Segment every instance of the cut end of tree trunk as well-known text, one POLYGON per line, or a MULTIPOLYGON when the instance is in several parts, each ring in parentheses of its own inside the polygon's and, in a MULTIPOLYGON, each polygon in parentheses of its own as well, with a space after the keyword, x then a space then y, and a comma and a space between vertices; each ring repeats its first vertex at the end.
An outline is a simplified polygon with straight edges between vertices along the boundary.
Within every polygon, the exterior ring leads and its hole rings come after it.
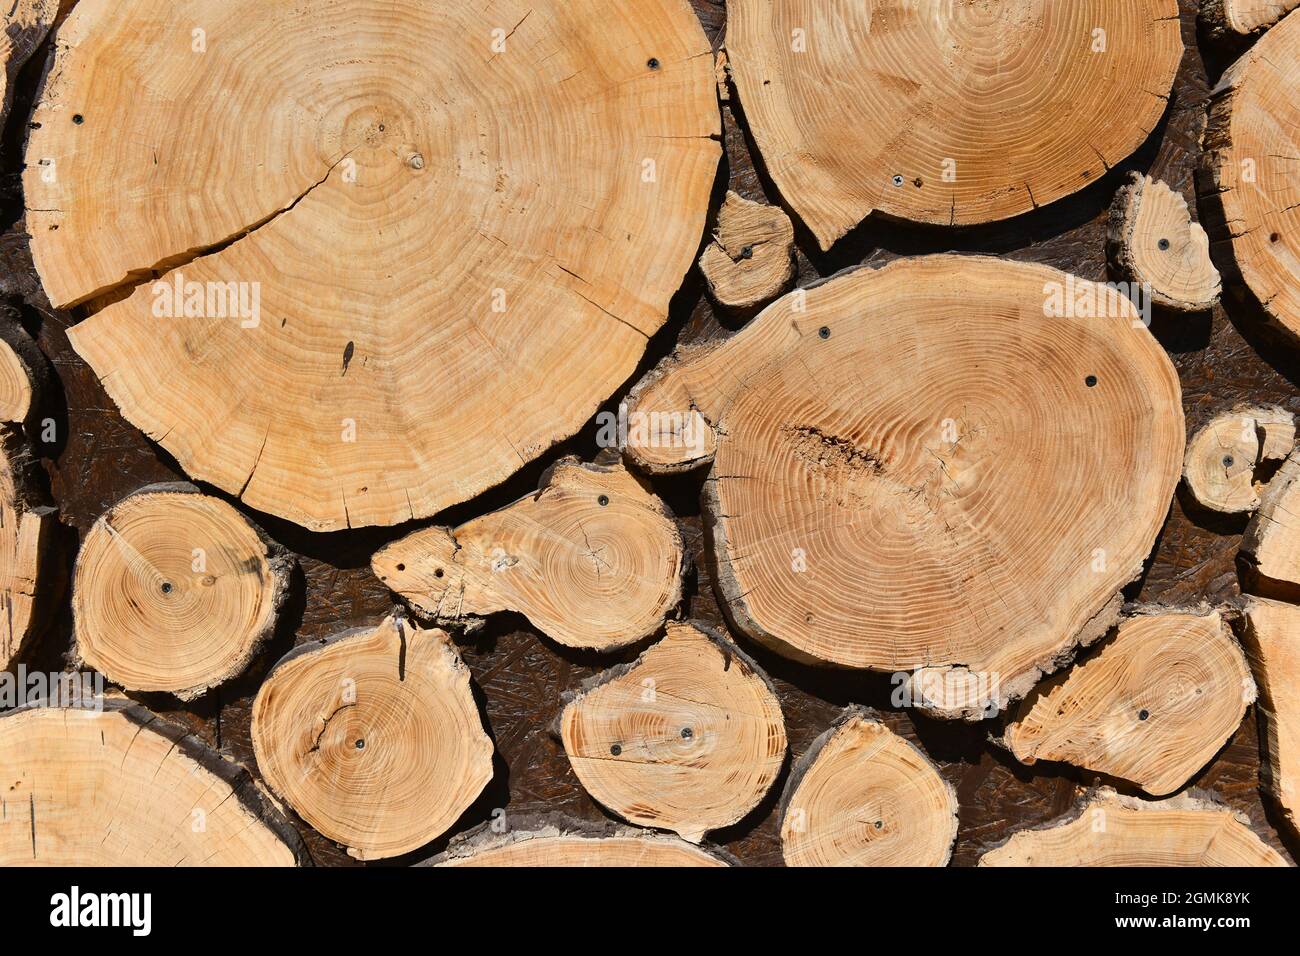
POLYGON ((1259 506, 1263 483, 1257 480, 1257 472, 1266 462, 1280 461, 1288 456, 1295 444, 1296 428, 1293 414, 1279 407, 1242 406, 1216 416, 1198 430, 1189 443, 1184 462, 1183 479, 1188 491, 1197 504, 1205 509, 1228 514, 1254 512, 1259 506))
POLYGON ((730 190, 719 211, 714 240, 704 251, 698 263, 713 296, 723 307, 750 308, 775 297, 794 277, 794 230, 790 219, 781 208, 747 200, 730 190))
POLYGON ((675 523, 663 502, 617 459, 587 465, 569 457, 558 462, 544 477, 539 490, 500 510, 450 530, 438 527, 421 530, 384 548, 371 561, 375 575, 422 614, 440 625, 463 624, 497 611, 510 610, 523 614, 546 635, 566 646, 605 651, 626 646, 655 633, 681 598, 684 547, 675 523))
POLYGON ((153 867, 198 866, 248 867, 291 866, 308 861, 299 835, 261 793, 246 770, 220 756, 193 736, 127 700, 105 700, 102 709, 32 707, 0 715, 0 774, 6 782, 0 825, 0 865, 153 867))
POLYGON ((1185 434, 1179 382, 1165 352, 1143 325, 1132 302, 1113 289, 1037 265, 981 257, 945 255, 897 260, 879 269, 861 268, 779 299, 730 339, 680 351, 648 375, 627 401, 631 420, 713 425, 689 442, 673 427, 629 435, 627 457, 652 472, 713 462, 702 500, 720 604, 738 630, 796 660, 891 672, 914 671, 912 703, 944 715, 985 719, 1070 658, 1076 646, 1101 637, 1117 615, 1119 590, 1137 576, 1166 517, 1183 459, 1185 434))
POLYGON ((1300 4, 1300 0, 1201 0, 1200 15, 1210 36, 1217 40, 1238 40, 1264 31, 1300 4))
POLYGON ((1160 181, 1133 171, 1128 182, 1118 193, 1110 213, 1108 233, 1108 252, 1112 265, 1122 278, 1143 288, 1157 304, 1180 311, 1195 312, 1208 310, 1218 301, 1221 291, 1220 277, 1211 260, 1208 236, 1203 228, 1193 221, 1185 198, 1160 181))
POLYGON ((1243 589, 1258 594, 1292 600, 1300 599, 1300 453, 1293 451, 1285 460, 1262 493, 1258 510, 1247 525, 1240 544, 1239 558, 1243 589))
POLYGON ((0 313, 0 422, 11 422, 21 426, 30 434, 30 427, 38 408, 40 394, 47 385, 50 374, 49 365, 36 345, 19 324, 0 313))
POLYGON ((274 630, 278 611, 286 596, 294 559, 222 500, 201 494, 193 485, 173 483, 148 486, 124 499, 102 516, 87 534, 75 566, 73 606, 77 652, 81 660, 127 690, 170 692, 189 701, 241 673, 274 630))
POLYGON ((242 498, 249 506, 319 531, 398 523, 431 515, 495 486, 580 428, 636 368, 698 251, 721 150, 714 67, 709 42, 689 5, 679 0, 610 4, 587 0, 539 0, 511 14, 499 4, 311 0, 268 6, 260 0, 196 0, 178 17, 174 0, 80 3, 58 32, 51 71, 33 115, 24 185, 33 260, 52 304, 109 303, 70 330, 70 341, 129 420, 170 452, 187 474, 242 498))
POLYGON ((563 818, 544 817, 522 821, 510 818, 511 829, 504 833, 496 831, 493 822, 453 840, 447 851, 423 865, 442 867, 723 867, 732 865, 730 860, 674 837, 624 826, 574 821, 563 818))
POLYGON ((1258 302, 1270 322, 1294 339, 1300 339, 1300 180, 1296 176, 1290 131, 1300 125, 1300 12, 1293 12, 1271 29, 1223 75, 1211 98, 1208 124, 1202 138, 1203 153, 1198 176, 1204 222, 1209 233, 1216 260, 1227 279, 1242 282, 1258 302))
POLYGON ((733 0, 728 4, 726 42, 731 72, 748 124, 770 175, 782 195, 826 249, 870 213, 941 225, 966 225, 1004 219, 1046 205, 1101 178, 1145 141, 1163 114, 1183 50, 1176 0, 1074 0, 1007 0, 993 5, 829 0, 812 6, 804 0, 733 0))
POLYGON ((630 822, 676 832, 686 840, 698 844, 706 832, 736 823, 757 806, 772 786, 784 763, 787 744, 780 705, 765 675, 728 640, 696 624, 669 624, 666 636, 632 663, 600 676, 565 707, 561 717, 561 739, 580 783, 598 802, 630 822))
POLYGON ((1257 692, 1245 658, 1220 611, 1186 613, 1154 610, 1123 621, 1114 639, 1094 657, 1051 682, 1024 703, 1004 733, 1004 744, 1021 762, 1060 761, 1134 783, 1151 795, 1162 796, 1178 790, 1206 765, 1235 732, 1257 692))
POLYGON ((978 862, 980 866, 1021 867, 1069 867, 1073 866, 1146 867, 1285 867, 1286 861, 1254 832, 1247 817, 1193 791, 1160 801, 1151 801, 1120 795, 1108 787, 1084 794, 1075 810, 1045 827, 1017 832, 1002 846, 985 853, 978 862))
POLYGON ((58 520, 55 508, 39 504, 35 472, 39 467, 21 436, 12 426, 0 425, 0 671, 11 669, 43 626, 47 609, 63 591, 65 579, 55 566, 54 557, 58 520))
POLYGON ((1258 598, 1249 598, 1246 603, 1242 634, 1259 688, 1259 700, 1256 711, 1260 726, 1261 760, 1261 783, 1273 799, 1293 831, 1300 831, 1300 606, 1258 598))
POLYGON ((784 860, 787 866, 947 866, 956 836, 958 803, 955 792, 920 749, 896 734, 861 708, 850 706, 795 765, 781 802, 780 818, 784 860))
POLYGON ((268 783, 303 819, 329 838, 346 846, 350 855, 361 860, 388 858, 417 849, 448 830, 491 780, 493 745, 485 732, 470 684, 470 673, 445 632, 417 628, 399 616, 389 616, 378 627, 350 630, 328 640, 301 645, 277 663, 254 700, 251 730, 258 767, 268 783))

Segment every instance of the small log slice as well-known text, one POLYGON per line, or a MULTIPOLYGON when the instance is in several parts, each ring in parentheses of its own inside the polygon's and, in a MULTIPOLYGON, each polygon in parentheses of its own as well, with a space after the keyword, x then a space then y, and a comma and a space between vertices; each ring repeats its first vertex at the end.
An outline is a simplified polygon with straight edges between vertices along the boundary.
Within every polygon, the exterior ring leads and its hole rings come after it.
POLYGON ((591 796, 616 814, 636 824, 674 831, 691 843, 699 843, 706 832, 738 822, 765 797, 783 766, 787 744, 780 705, 766 676, 727 639, 697 624, 669 624, 666 636, 632 663, 597 677, 566 704, 560 719, 560 737, 577 777, 591 796))
POLYGON ((1053 202, 1104 176, 1146 140, 1165 110, 1182 53, 1177 0, 1004 0, 998 3, 919 3, 903 0, 732 0, 727 7, 726 50, 740 103, 767 170, 782 196, 826 249, 871 212, 926 223, 965 225, 1004 219, 1053 202))
POLYGON ((1023 867, 1105 866, 1110 867, 1240 867, 1244 866, 1287 867, 1285 859, 1251 830, 1249 818, 1215 801, 1211 795, 1192 791, 1156 802, 1117 794, 1113 789, 1103 787, 1084 794, 1073 811, 1043 827, 1015 832, 1005 844, 982 855, 978 866, 1023 867))
POLYGON ((40 503, 39 467, 27 443, 13 426, 0 425, 0 671, 10 669, 20 658, 44 625, 50 605, 62 595, 66 580, 57 567, 55 543, 58 526, 57 509, 40 503))
POLYGON ((0 421, 18 424, 31 437, 31 426, 39 407, 40 395, 48 386, 51 375, 49 364, 34 342, 16 321, 12 321, 0 311, 0 421))
POLYGON ((1252 512, 1258 508, 1263 484, 1255 478, 1262 464, 1286 459, 1294 446, 1296 432, 1294 414, 1278 407, 1240 406, 1216 416, 1198 430, 1189 442, 1184 462, 1183 481, 1195 502, 1207 510, 1230 514, 1252 512))
POLYGON ((1155 303, 1177 311, 1198 312, 1210 309, 1218 301, 1221 291, 1221 279, 1211 260, 1208 235, 1200 225, 1193 221, 1185 198, 1160 181, 1133 171, 1127 184, 1120 189, 1111 208, 1108 229, 1108 253, 1113 268, 1122 279, 1142 287, 1155 303))
POLYGON ((516 820, 506 833, 495 832, 491 822, 453 839, 445 853, 417 866, 456 867, 722 867, 733 865, 728 858, 668 835, 611 824, 605 825, 559 818, 544 818, 523 823, 516 820))
POLYGON ((1202 138, 1203 153, 1198 173, 1198 188, 1203 197, 1201 218, 1210 236, 1215 259, 1227 280, 1242 283, 1259 303, 1268 321, 1293 339, 1300 338, 1300 179, 1295 174, 1293 130, 1300 126, 1300 12, 1292 12, 1268 32, 1223 74, 1211 97, 1208 124, 1202 138))
POLYGON ((120 501, 94 524, 86 536, 75 565, 72 603, 77 653, 81 660, 127 690, 167 692, 189 701, 241 673, 274 630, 279 609, 287 594, 294 557, 269 539, 229 504, 182 482, 150 485, 120 501))
POLYGON ((538 0, 525 4, 371 0, 188 0, 179 13, 176 0, 79 3, 61 27, 27 142, 24 190, 33 261, 52 304, 105 306, 68 331, 72 347, 91 366, 127 419, 168 450, 188 475, 243 499, 249 506, 319 531, 392 524, 429 516, 497 485, 583 426, 635 370, 697 254, 722 149, 712 50, 699 20, 684 0, 538 0))
POLYGON ((849 707, 796 763, 783 795, 779 814, 784 861, 787 866, 947 866, 956 836, 958 803, 956 793, 921 750, 886 727, 863 708, 849 707))
POLYGON ((1239 560, 1243 589, 1252 593, 1295 601, 1300 599, 1300 450, 1295 450, 1288 456, 1261 494, 1259 507, 1247 525, 1240 544, 1239 560))
POLYGON ((747 200, 730 190, 719 212, 713 242, 706 248, 698 263, 716 302, 724 306, 734 308, 749 308, 767 301, 779 293, 794 277, 794 230, 790 219, 781 208, 747 200))
POLYGON ((493 745, 485 732, 471 688, 469 671, 444 631, 422 629, 394 614, 375 627, 348 630, 330 639, 299 645, 273 668, 253 703, 251 731, 258 767, 268 783, 301 817, 327 837, 346 846, 348 854, 362 861, 398 856, 426 844, 448 830, 491 780, 493 745))
POLYGON ((1179 612, 1155 610, 1122 621, 1114 638, 1096 656, 1042 686, 1023 702, 1005 732, 1003 743, 1023 764, 1032 765, 1041 760, 1064 762, 1134 783, 1153 796, 1169 795, 1191 780, 1233 735, 1257 692, 1244 656, 1220 611, 1179 612))
POLYGON ((371 561, 375 575, 421 614, 444 626, 471 623, 482 616, 507 609, 522 613, 547 636, 566 646, 605 651, 628 645, 659 630, 670 610, 680 603, 684 560, 682 538, 664 503, 617 459, 588 465, 568 457, 544 474, 539 490, 502 509, 452 529, 435 527, 418 531, 380 550, 371 561))
POLYGON ((1200 7, 1200 17, 1210 37, 1222 41, 1238 41, 1246 37, 1263 32, 1300 4, 1300 0, 1202 0, 1200 7))
POLYGON ((0 776, 6 783, 0 799, 0 865, 156 867, 193 866, 251 867, 292 866, 309 862, 299 834, 262 794, 247 771, 206 747, 199 739, 127 700, 106 699, 101 709, 30 707, 0 715, 0 776))
POLYGON ((1261 749, 1261 784, 1271 796, 1293 830, 1300 831, 1300 606, 1253 597, 1246 600, 1242 635, 1259 689, 1257 710, 1261 749))
POLYGON ((625 455, 652 474, 713 464, 702 495, 715 583, 723 609, 739 631, 796 660, 891 672, 910 671, 911 702, 945 716, 983 718, 1025 693, 1081 646, 1103 635, 1119 614, 1119 590, 1138 575, 1167 514, 1181 468, 1185 437, 1180 385, 1165 351, 1143 325, 1132 302, 1113 289, 1037 265, 984 257, 940 255, 857 269, 778 299, 732 338, 680 350, 647 375, 627 399, 629 420, 659 422, 643 436, 630 430, 625 455))

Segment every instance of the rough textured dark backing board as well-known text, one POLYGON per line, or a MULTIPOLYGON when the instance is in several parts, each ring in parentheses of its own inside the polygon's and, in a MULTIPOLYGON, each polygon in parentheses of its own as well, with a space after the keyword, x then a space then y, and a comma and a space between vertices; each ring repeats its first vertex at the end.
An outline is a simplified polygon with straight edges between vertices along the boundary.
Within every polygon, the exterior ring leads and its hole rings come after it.
MULTIPOLYGON (((976 251, 1044 263, 1093 279, 1104 279, 1106 209, 1127 168, 1149 171, 1195 202, 1192 176, 1210 80, 1225 64, 1219 59, 1207 67, 1198 48, 1194 0, 1182 0, 1182 27, 1187 50, 1166 119, 1136 156, 1082 193, 1018 220, 956 233, 868 222, 823 255, 804 229, 798 232, 800 285, 865 260, 947 250, 976 251)), ((885 678, 804 669, 746 644, 774 681, 784 710, 792 753, 798 757, 850 701, 876 707, 890 728, 922 746, 957 790, 961 807, 954 865, 969 865, 1017 828, 1044 823, 1066 811, 1091 777, 1049 764, 1027 769, 985 741, 991 725, 960 726, 889 708, 891 685, 885 678)), ((605 815, 582 791, 550 727, 569 691, 609 662, 562 648, 535 635, 519 617, 504 617, 463 645, 498 752, 495 779, 452 832, 470 829, 504 806, 507 815, 559 812, 597 821, 605 815)), ((256 771, 249 733, 251 700, 270 663, 291 647, 343 627, 378 623, 392 600, 367 567, 371 552, 414 527, 318 535, 254 513, 273 538, 300 555, 301 568, 278 635, 241 679, 187 706, 151 694, 136 697, 256 771)), ((68 346, 64 330, 76 317, 28 305, 23 320, 53 363, 59 380, 47 412, 57 421, 58 440, 48 448, 50 488, 77 540, 108 507, 143 484, 182 478, 174 463, 125 423, 92 374, 68 346)), ((1189 433, 1217 412, 1241 401, 1279 404, 1300 413, 1300 366, 1287 348, 1262 339, 1253 310, 1229 298, 1230 322, 1221 307, 1208 317, 1157 316, 1153 329, 1170 352, 1181 376, 1189 433)), ((1235 553, 1244 522, 1207 518, 1186 511, 1180 494, 1155 550, 1149 573, 1127 596, 1168 605, 1221 600, 1236 593, 1235 553)), ((1249 814, 1257 831, 1273 846, 1297 852, 1297 840, 1280 836, 1258 793, 1258 749, 1253 712, 1193 785, 1219 792, 1230 805, 1249 814)), ((698 505, 702 475, 656 480, 655 487, 675 510, 696 565, 688 579, 688 615, 724 627, 701 561, 703 544, 698 505)), ((694 269, 676 298, 668 328, 653 340, 646 368, 680 342, 729 334, 749 315, 716 314, 694 269)), ((40 51, 19 78, 15 107, 5 134, 0 186, 5 228, 22 216, 17 184, 26 117, 40 79, 40 51)), ((713 837, 748 865, 780 865, 776 804, 785 777, 747 820, 713 837)), ((777 200, 754 163, 735 98, 724 110, 727 162, 715 190, 715 207, 728 185, 749 199, 777 200)), ((578 438, 559 447, 503 487, 437 518, 437 524, 454 524, 503 505, 534 488, 542 470, 563 454, 595 455, 595 427, 591 424, 578 438)), ((60 617, 38 645, 32 665, 58 669, 70 645, 71 623, 65 599, 60 617)), ((0 243, 0 291, 31 291, 30 261, 14 242, 0 243)), ((343 851, 297 820, 317 864, 352 864, 343 851)), ((717 46, 724 18, 723 3, 692 0, 706 31, 717 46)), ((446 837, 416 856, 442 850, 446 837)), ((639 647, 613 660, 633 659, 639 647)))

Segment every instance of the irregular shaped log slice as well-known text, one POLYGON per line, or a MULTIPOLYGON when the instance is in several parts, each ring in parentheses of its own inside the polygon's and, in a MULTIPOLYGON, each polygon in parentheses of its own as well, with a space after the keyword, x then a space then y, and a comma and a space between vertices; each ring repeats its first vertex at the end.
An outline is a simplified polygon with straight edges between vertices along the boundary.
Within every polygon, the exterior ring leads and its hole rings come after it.
POLYGON ((1164 112, 1183 49, 1176 0, 1075 0, 1008 0, 994 5, 905 0, 733 0, 728 7, 726 44, 733 81, 765 167, 784 198, 826 249, 872 212, 925 223, 956 225, 990 222, 1030 211, 1083 188, 1128 156, 1148 137, 1164 112))
POLYGON ((1212 38, 1220 40, 1240 38, 1264 31, 1300 4, 1300 0, 1203 0, 1200 7, 1200 16, 1212 38))
POLYGON ((781 208, 747 200, 730 190, 719 212, 714 239, 701 256, 699 264, 713 297, 722 305, 737 308, 748 308, 766 301, 780 292, 795 276, 793 224, 781 208))
MULTIPOLYGON (((0 123, 8 117, 13 98, 13 84, 21 68, 44 40, 59 11, 60 0, 13 0, 0 15, 0 123)), ((66 5, 70 0, 61 0, 66 5)))
POLYGON ((1189 441, 1183 469, 1183 481, 1195 501, 1206 509, 1224 513, 1241 513, 1255 511, 1259 506, 1263 483, 1256 481, 1256 472, 1264 462, 1284 460, 1294 447, 1296 430, 1293 415, 1279 407, 1240 406, 1213 418, 1198 430, 1189 441))
POLYGON ((863 708, 849 707, 796 763, 783 795, 779 812, 784 861, 789 866, 946 866, 957 834, 957 795, 921 750, 880 723, 863 708))
POLYGON ((1135 783, 1148 793, 1160 797, 1178 790, 1206 765, 1235 732, 1257 692, 1244 656, 1220 612, 1164 612, 1153 610, 1122 622, 1113 641, 1094 657, 1044 685, 1025 701, 1006 729, 1003 742, 1019 761, 1030 766, 1040 760, 1061 761, 1135 783))
POLYGON ((1108 229, 1108 254, 1115 271, 1126 281, 1148 288, 1151 299, 1162 306, 1181 311, 1195 312, 1208 310, 1218 301, 1221 290, 1220 277, 1211 260, 1208 235, 1198 223, 1192 221, 1186 199, 1162 182, 1133 171, 1127 184, 1120 189, 1111 208, 1108 229))
POLYGON ((51 374, 48 363, 33 341, 16 321, 0 314, 0 422, 12 422, 29 429, 38 408, 38 395, 47 386, 51 374))
POLYGON ((150 485, 120 501, 91 527, 78 556, 74 573, 73 609, 77 652, 81 660, 127 690, 170 692, 189 701, 241 673, 274 631, 278 611, 287 595, 294 557, 263 534, 230 505, 182 482, 150 485))
POLYGON ((698 250, 721 147, 712 50, 685 0, 547 0, 469 4, 456 0, 317 0, 269 6, 260 0, 86 0, 58 31, 53 66, 33 118, 24 185, 33 258, 51 302, 61 307, 101 296, 117 300, 70 330, 70 340, 129 420, 170 452, 189 475, 241 497, 249 506, 318 530, 390 524, 430 515, 492 487, 578 429, 635 369, 698 250), (194 24, 204 28, 212 55, 195 55, 194 24), (57 161, 57 181, 41 178, 43 160, 57 161), (124 287, 170 269, 158 281, 124 287))
POLYGON ((1223 74, 1211 98, 1208 125, 1202 137, 1203 150, 1197 185, 1203 196, 1202 219, 1212 240, 1212 251, 1226 279, 1244 283, 1274 325, 1294 338, 1300 336, 1300 181, 1295 174, 1295 130, 1300 124, 1300 14, 1293 12, 1271 29, 1223 74))
POLYGON ((32 707, 0 715, 0 774, 6 782, 0 817, 0 865, 168 867, 177 866, 291 866, 310 862, 300 837, 284 817, 263 796, 246 770, 211 750, 198 739, 128 700, 106 699, 101 713, 91 709, 32 707))
POLYGON ((59 526, 55 507, 40 504, 35 474, 39 467, 26 444, 14 428, 0 424, 0 671, 9 670, 21 656, 44 624, 48 608, 62 595, 65 580, 54 563, 54 540, 59 526))
POLYGON ((470 686, 470 674, 445 632, 417 628, 399 616, 389 616, 378 627, 352 629, 327 640, 298 646, 275 666, 254 700, 251 728, 258 767, 266 781, 301 817, 327 837, 347 846, 349 855, 361 860, 387 858, 414 850, 445 832, 477 797, 492 776, 492 743, 486 734, 470 686))
POLYGON ((1243 590, 1258 594, 1292 600, 1300 600, 1300 449, 1288 456, 1261 494, 1259 507, 1246 526, 1239 549, 1239 560, 1243 590))
POLYGON ((1300 606, 1258 598, 1250 598, 1246 601, 1242 635, 1259 688, 1257 714, 1260 726, 1261 760, 1261 782, 1293 829, 1300 829, 1300 606))
POLYGON ((502 610, 516 610, 559 644, 603 651, 625 646, 658 631, 669 611, 680 602, 683 559, 682 538, 664 504, 618 461, 585 464, 568 457, 544 474, 539 490, 500 510, 450 530, 436 527, 418 531, 380 550, 371 561, 375 575, 420 612, 441 624, 459 623, 502 610))
POLYGON ((738 822, 756 806, 771 787, 784 763, 787 743, 780 705, 765 675, 727 639, 696 624, 669 623, 666 636, 632 663, 598 676, 564 707, 560 722, 562 743, 579 780, 594 799, 630 822, 677 832, 683 839, 697 844, 706 832, 738 822))
POLYGON ((1075 810, 1041 828, 1023 830, 1013 834, 1005 844, 982 855, 978 866, 1024 867, 1097 866, 1124 867, 1146 866, 1179 867, 1287 866, 1286 860, 1251 830, 1248 818, 1193 790, 1158 802, 1119 795, 1113 789, 1102 787, 1084 794, 1075 810))
POLYGON ((710 852, 675 837, 623 826, 605 825, 559 819, 543 818, 503 833, 493 832, 491 822, 475 831, 454 839, 446 852, 418 866, 455 867, 725 867, 733 864, 730 859, 716 851, 710 852))
POLYGON ((862 268, 781 298, 730 339, 680 350, 643 379, 627 399, 629 423, 656 423, 629 433, 626 454, 647 472, 668 472, 714 462, 703 496, 720 603, 738 630, 797 660, 887 671, 913 670, 912 701, 946 716, 988 717, 1109 627, 1118 615, 1120 589, 1138 574, 1167 513, 1183 457, 1184 429, 1179 382, 1164 351, 1141 323, 1132 302, 1113 290, 1037 265, 980 257, 945 255, 895 261, 879 269, 862 268), (1068 303, 1098 318, 1046 316, 1068 303))

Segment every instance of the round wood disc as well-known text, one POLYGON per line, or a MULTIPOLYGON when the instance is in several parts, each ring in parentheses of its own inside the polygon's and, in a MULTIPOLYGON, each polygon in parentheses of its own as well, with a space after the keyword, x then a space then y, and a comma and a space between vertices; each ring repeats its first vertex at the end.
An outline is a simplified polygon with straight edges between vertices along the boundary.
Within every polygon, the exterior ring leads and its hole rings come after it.
POLYGON ((1148 793, 1158 797, 1178 790, 1198 773, 1235 733, 1257 691, 1244 655, 1219 612, 1173 612, 1154 609, 1122 622, 1115 637, 1098 655, 1042 687, 1024 704, 1003 735, 1006 746, 1022 762, 1031 765, 1041 760, 1062 761, 1135 783, 1148 793))
POLYGON ((655 370, 628 397, 629 415, 684 421, 695 415, 714 425, 700 442, 627 443, 630 459, 653 472, 714 461, 703 495, 720 599, 736 628, 796 660, 911 674, 909 702, 948 716, 987 717, 1067 659, 1073 647, 1100 637, 1118 615, 1120 589, 1137 576, 1165 519, 1181 468, 1185 436, 1179 381, 1165 352, 1141 322, 1132 303, 1112 290, 1038 265, 971 256, 932 256, 859 269, 777 300, 733 338, 680 352, 655 370))
POLYGON ((1013 835, 1005 844, 982 855, 978 866, 1025 867, 1103 866, 1114 867, 1202 867, 1287 866, 1284 859, 1251 830, 1249 819, 1212 799, 1206 799, 1193 791, 1156 802, 1120 795, 1108 787, 1085 794, 1074 811, 1042 828, 1023 830, 1013 835))
POLYGON ((780 705, 765 676, 725 638, 694 624, 669 624, 666 636, 629 665, 599 676, 564 708, 560 722, 562 743, 580 783, 596 800, 630 822, 673 831, 695 844, 709 831, 738 822, 763 799, 784 764, 787 744, 780 705))
POLYGON ((1226 277, 1244 282, 1271 320, 1293 337, 1300 337, 1300 183, 1295 170, 1294 130, 1300 123, 1300 12, 1293 12, 1271 29, 1221 77, 1211 104, 1198 185, 1205 198, 1206 223, 1226 277))
POLYGON ((5 782, 0 819, 0 865, 159 867, 188 866, 291 866, 308 860, 300 837, 277 810, 264 800, 248 772, 206 747, 196 738, 127 700, 106 700, 102 710, 34 707, 0 715, 0 776, 5 782))
POLYGON ((920 749, 875 720, 863 708, 850 707, 795 765, 781 802, 781 837, 786 866, 946 866, 957 834, 957 794, 920 749))
POLYGON ((1177 0, 1003 0, 997 3, 948 3, 932 0, 734 0, 728 4, 726 43, 730 68, 749 126, 773 182, 825 249, 873 211, 918 222, 961 225, 999 220, 1045 205, 1097 180, 1136 149, 1155 128, 1164 111, 1182 53, 1177 0))
POLYGON ((445 853, 422 865, 449 867, 723 867, 730 865, 727 860, 675 837, 627 827, 604 826, 583 822, 541 819, 499 834, 488 824, 477 831, 455 839, 445 853))
POLYGON ((375 575, 423 614, 441 624, 472 623, 472 618, 507 609, 522 613, 545 634, 563 645, 604 651, 623 647, 655 633, 680 600, 684 559, 681 536, 664 503, 617 459, 610 463, 587 464, 566 457, 546 473, 539 490, 502 509, 452 529, 435 527, 421 530, 380 550, 371 561, 375 575))
POLYGON ((77 652, 81 660, 124 688, 142 691, 165 691, 188 701, 242 672, 274 629, 278 610, 286 596, 294 558, 255 529, 235 508, 186 484, 151 485, 119 502, 95 523, 85 537, 74 571, 73 608, 77 652))
POLYGON ((1296 427, 1293 413, 1276 406, 1241 406, 1217 415, 1199 429, 1188 442, 1183 471, 1183 480, 1194 501, 1207 510, 1231 514, 1255 511, 1261 504, 1261 483, 1256 481, 1256 472, 1264 462, 1281 460, 1289 455, 1295 443, 1296 427))
POLYGON ((432 514, 497 484, 578 429, 635 369, 698 249, 718 161, 720 122, 710 46, 685 0, 492 0, 319 0, 269 5, 261 0, 127 0, 79 5, 60 29, 54 62, 32 120, 24 185, 35 266, 54 305, 117 300, 69 331, 71 340, 128 419, 169 451, 188 474, 241 497, 250 506, 319 530, 391 524, 432 514))
POLYGON ((414 850, 445 832, 469 806, 492 777, 492 743, 485 732, 470 685, 470 673, 444 631, 418 629, 399 616, 389 616, 378 627, 350 630, 328 640, 301 645, 276 664, 254 700, 251 730, 258 767, 268 784, 306 821, 329 838, 347 846, 349 855, 362 860, 387 858, 414 850))

